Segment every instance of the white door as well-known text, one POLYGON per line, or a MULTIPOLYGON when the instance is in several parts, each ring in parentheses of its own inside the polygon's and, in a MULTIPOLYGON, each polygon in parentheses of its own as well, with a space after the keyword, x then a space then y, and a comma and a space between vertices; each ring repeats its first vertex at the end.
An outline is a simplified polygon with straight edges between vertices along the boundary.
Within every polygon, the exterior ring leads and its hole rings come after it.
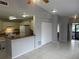
POLYGON ((40 41, 42 41, 42 45, 46 44, 52 41, 52 23, 44 22, 42 22, 42 27, 41 25, 42 29, 41 27, 42 34, 41 32, 42 36, 42 40, 40 41))

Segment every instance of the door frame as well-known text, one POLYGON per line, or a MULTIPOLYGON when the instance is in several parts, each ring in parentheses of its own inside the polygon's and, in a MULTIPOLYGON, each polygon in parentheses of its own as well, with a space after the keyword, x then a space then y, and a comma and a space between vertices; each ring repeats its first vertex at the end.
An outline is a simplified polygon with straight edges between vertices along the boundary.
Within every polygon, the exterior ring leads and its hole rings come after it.
POLYGON ((79 40, 76 36, 77 34, 77 28, 76 28, 79 24, 76 24, 75 27, 75 40, 79 40))

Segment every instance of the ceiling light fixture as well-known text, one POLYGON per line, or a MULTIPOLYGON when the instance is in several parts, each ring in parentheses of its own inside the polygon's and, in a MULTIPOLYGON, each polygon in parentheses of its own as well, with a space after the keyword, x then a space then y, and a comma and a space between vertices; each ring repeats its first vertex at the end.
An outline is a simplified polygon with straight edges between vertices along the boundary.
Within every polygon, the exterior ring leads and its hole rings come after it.
POLYGON ((27 0, 27 4, 35 4, 37 1, 38 0, 27 0))
POLYGON ((9 16, 9 20, 12 20, 17 19, 15 16, 9 16))
POLYGON ((74 19, 77 19, 77 15, 74 15, 74 19))
POLYGON ((54 13, 56 13, 58 11, 55 9, 51 11, 54 13))
POLYGON ((56 0, 53 0, 52 4, 53 2, 53 8, 52 12, 55 13, 57 12, 57 9, 55 7, 56 0))
POLYGON ((24 12, 22 16, 22 17, 26 18, 24 17, 29 17, 29 15, 28 15, 24 12))
POLYGON ((29 17, 29 15, 24 15, 26 14, 22 15, 22 17, 29 17))

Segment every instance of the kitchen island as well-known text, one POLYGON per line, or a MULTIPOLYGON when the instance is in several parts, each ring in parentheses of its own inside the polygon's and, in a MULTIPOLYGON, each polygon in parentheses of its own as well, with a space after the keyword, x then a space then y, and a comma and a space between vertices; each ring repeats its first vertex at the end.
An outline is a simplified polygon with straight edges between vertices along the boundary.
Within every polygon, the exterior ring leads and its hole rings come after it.
POLYGON ((35 36, 29 36, 27 37, 20 38, 12 39, 7 39, 7 44, 8 48, 7 49, 8 53, 11 57, 13 59, 20 56, 33 50, 34 48, 35 40, 35 36))

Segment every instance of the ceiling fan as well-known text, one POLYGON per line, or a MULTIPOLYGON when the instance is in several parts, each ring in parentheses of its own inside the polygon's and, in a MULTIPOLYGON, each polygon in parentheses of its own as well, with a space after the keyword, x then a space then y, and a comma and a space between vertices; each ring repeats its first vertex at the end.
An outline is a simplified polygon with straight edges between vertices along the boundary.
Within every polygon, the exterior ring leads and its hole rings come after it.
POLYGON ((8 3, 4 1, 0 1, 0 4, 3 5, 8 5, 8 3))

